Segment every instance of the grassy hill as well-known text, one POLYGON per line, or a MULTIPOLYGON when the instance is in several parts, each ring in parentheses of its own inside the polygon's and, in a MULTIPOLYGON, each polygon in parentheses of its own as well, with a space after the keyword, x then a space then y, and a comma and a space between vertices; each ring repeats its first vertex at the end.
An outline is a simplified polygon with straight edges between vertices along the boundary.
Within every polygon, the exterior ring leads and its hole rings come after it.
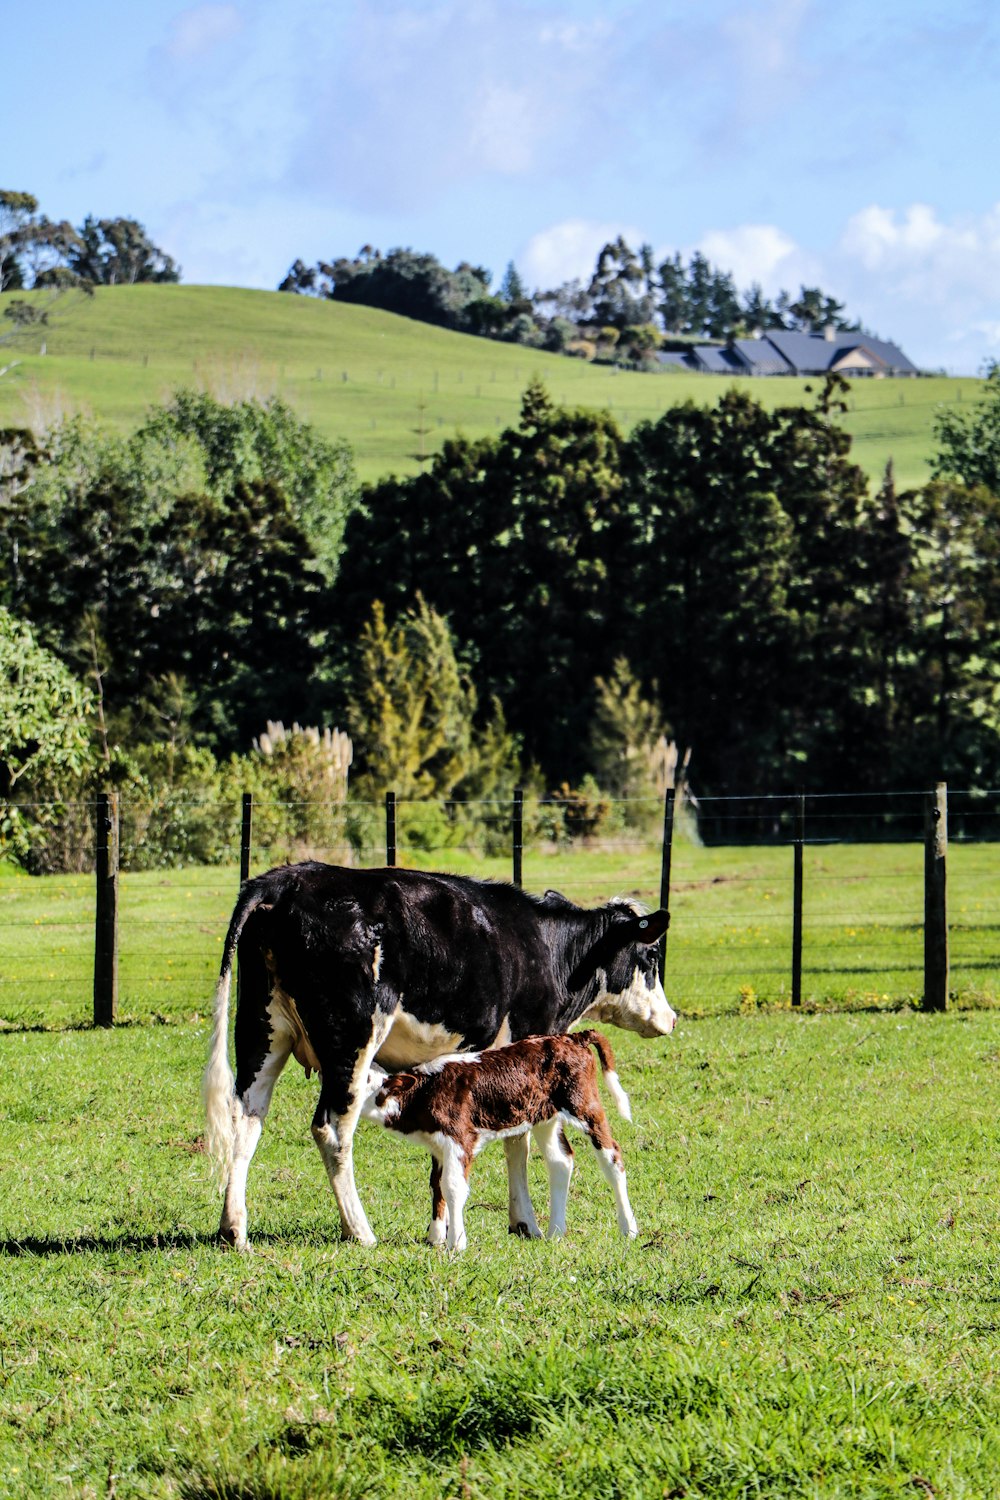
MULTIPOLYGON (((766 407, 812 400, 801 380, 734 379, 682 373, 637 374, 459 334, 374 310, 264 291, 179 285, 102 288, 92 298, 54 309, 51 323, 0 351, 20 363, 0 380, 0 425, 20 425, 62 412, 83 411, 125 430, 137 424, 145 409, 183 385, 205 386, 219 396, 279 395, 326 435, 345 437, 353 447, 362 478, 415 471, 448 435, 459 431, 471 437, 494 433, 516 420, 522 390, 533 374, 541 377, 561 404, 610 408, 626 428, 688 398, 710 404, 731 384, 745 384, 766 407)), ((874 479, 892 458, 900 485, 922 483, 933 446, 932 421, 940 404, 973 400, 980 381, 937 377, 914 381, 855 381, 844 423, 855 439, 854 456, 874 479)))

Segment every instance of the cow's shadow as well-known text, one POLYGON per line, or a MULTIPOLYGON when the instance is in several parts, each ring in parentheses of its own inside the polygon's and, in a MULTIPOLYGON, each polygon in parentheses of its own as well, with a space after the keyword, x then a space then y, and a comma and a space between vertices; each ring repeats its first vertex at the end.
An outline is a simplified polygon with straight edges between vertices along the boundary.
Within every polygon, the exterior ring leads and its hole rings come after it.
MULTIPOLYGON (((110 1231, 104 1234, 61 1235, 12 1237, 0 1240, 0 1257, 37 1256, 41 1257, 83 1254, 148 1253, 213 1247, 228 1252, 229 1247, 222 1245, 216 1232, 196 1232, 185 1230, 169 1230, 142 1235, 110 1231)), ((259 1233, 253 1237, 256 1244, 277 1244, 287 1241, 287 1236, 259 1233)))

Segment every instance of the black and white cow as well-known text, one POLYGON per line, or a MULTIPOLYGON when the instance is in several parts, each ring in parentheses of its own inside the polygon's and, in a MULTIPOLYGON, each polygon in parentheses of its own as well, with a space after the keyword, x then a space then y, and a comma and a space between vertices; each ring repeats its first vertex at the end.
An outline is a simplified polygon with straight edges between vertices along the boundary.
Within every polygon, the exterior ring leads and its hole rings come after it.
MULTIPOLYGON (((203 1082, 208 1148, 226 1185, 219 1237, 239 1248, 246 1244, 246 1179, 276 1081, 289 1056, 319 1072, 322 1086, 311 1128, 337 1199, 344 1238, 375 1243, 354 1183, 353 1140, 372 1060, 391 1071, 460 1051, 478 1051, 533 1035, 565 1032, 582 1016, 618 1025, 647 1037, 669 1034, 676 1021, 660 983, 655 946, 667 930, 668 912, 642 913, 622 900, 588 911, 550 890, 540 899, 504 883, 393 868, 357 870, 312 862, 280 867, 245 883, 227 932, 215 1002, 212 1040, 203 1082), (235 1025, 236 1074, 229 1067, 227 1037, 232 966, 238 950, 241 980, 235 1025)), ((527 1137, 514 1137, 507 1145, 511 1229, 534 1237, 540 1234, 527 1190, 527 1137)), ((437 1213, 444 1209, 439 1182, 432 1177, 437 1213)))

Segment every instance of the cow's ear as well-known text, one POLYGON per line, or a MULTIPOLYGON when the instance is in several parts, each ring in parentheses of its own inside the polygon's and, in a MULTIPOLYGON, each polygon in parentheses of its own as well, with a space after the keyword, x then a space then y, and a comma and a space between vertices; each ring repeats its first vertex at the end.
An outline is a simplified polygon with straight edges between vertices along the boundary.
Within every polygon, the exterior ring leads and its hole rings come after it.
POLYGON ((543 901, 545 905, 565 908, 573 905, 565 895, 554 889, 549 889, 544 892, 543 901))
POLYGON ((637 942, 644 945, 652 945, 661 939, 666 932, 670 921, 670 913, 665 909, 660 909, 654 912, 638 916, 628 924, 629 930, 628 940, 637 942))

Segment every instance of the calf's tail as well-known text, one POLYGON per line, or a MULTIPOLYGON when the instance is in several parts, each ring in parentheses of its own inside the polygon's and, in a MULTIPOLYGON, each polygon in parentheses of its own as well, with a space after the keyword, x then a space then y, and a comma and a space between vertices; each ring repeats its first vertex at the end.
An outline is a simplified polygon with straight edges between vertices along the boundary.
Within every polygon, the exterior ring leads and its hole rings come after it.
POLYGON ((234 958, 240 934, 251 911, 263 902, 263 894, 249 882, 238 899, 227 933, 213 1005, 213 1022, 208 1059, 202 1078, 202 1095, 206 1124, 206 1148, 213 1167, 213 1173, 220 1190, 225 1186, 232 1160, 235 1123, 235 1079, 228 1057, 228 1016, 234 958))
POLYGON ((632 1121, 630 1101, 618 1078, 612 1048, 606 1037, 600 1032, 591 1029, 573 1033, 577 1040, 595 1049, 603 1072, 605 1084, 618 1111, 626 1120, 632 1121))

